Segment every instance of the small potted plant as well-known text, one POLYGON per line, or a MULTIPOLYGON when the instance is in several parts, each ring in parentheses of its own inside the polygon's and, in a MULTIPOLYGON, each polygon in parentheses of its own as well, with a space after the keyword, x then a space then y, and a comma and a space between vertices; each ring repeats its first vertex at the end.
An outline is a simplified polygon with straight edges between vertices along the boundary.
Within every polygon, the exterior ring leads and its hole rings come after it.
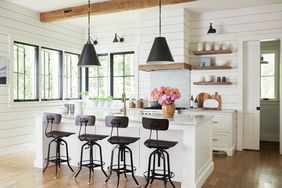
POLYGON ((105 103, 105 98, 101 97, 99 99, 99 105, 100 107, 104 107, 105 103))
POLYGON ((112 96, 109 96, 105 98, 106 104, 107 107, 111 107, 112 105, 112 100, 113 100, 112 96))
POLYGON ((95 107, 98 107, 99 105, 99 98, 97 97, 95 97, 92 99, 95 107))

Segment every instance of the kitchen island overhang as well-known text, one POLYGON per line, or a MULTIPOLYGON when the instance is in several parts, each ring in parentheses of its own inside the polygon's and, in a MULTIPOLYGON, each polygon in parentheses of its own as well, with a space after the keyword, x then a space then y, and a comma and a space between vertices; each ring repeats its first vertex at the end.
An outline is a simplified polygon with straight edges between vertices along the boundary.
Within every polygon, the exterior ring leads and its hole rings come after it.
MULTIPOLYGON (((176 174, 172 181, 177 181, 181 182, 181 187, 186 188, 200 188, 214 169, 214 164, 212 160, 212 116, 194 115, 180 115, 176 114, 174 118, 170 120, 169 131, 159 131, 159 138, 167 140, 177 141, 178 143, 175 147, 168 150, 170 156, 171 166, 171 170, 176 174)), ((135 174, 138 176, 143 176, 143 173, 147 170, 149 157, 150 154, 153 150, 146 148, 143 143, 149 136, 149 131, 142 128, 142 117, 159 118, 163 117, 160 115, 147 115, 135 114, 133 115, 129 115, 129 126, 125 129, 120 129, 119 134, 126 136, 133 136, 140 137, 140 140, 130 146, 133 152, 134 163, 137 169, 135 174)), ((47 125, 42 124, 42 116, 36 116, 36 158, 34 163, 35 167, 42 168, 45 164, 44 160, 47 155, 47 149, 50 139, 45 137, 45 126, 47 125)), ((71 158, 71 166, 77 166, 80 156, 80 148, 82 144, 78 139, 77 134, 65 139, 68 143, 69 147, 69 154, 71 158)), ((110 135, 111 129, 105 126, 104 118, 106 113, 96 113, 96 126, 88 128, 88 132, 99 134, 103 134, 110 135)), ((63 116, 62 123, 56 128, 60 130, 78 133, 79 126, 75 126, 75 117, 71 116, 63 116)), ((107 142, 107 139, 98 142, 102 146, 104 165, 105 170, 109 165, 112 147, 112 145, 107 142)), ((51 152, 52 156, 54 153, 55 149, 52 145, 51 152)), ((94 156, 98 159, 99 158, 95 150, 94 156)), ((89 156, 86 151, 85 156, 89 156)), ((66 152, 63 149, 62 153, 66 152)))

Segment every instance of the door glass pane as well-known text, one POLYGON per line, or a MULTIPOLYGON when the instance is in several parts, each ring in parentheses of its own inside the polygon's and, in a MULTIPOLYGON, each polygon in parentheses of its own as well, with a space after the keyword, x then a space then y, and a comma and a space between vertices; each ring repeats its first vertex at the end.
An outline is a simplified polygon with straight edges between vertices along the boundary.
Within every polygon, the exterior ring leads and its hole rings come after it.
POLYGON ((275 77, 261 77, 261 98, 265 98, 274 99, 275 97, 275 77))
POLYGON ((263 59, 269 63, 265 64, 261 64, 261 76, 274 76, 275 74, 275 54, 273 53, 265 53, 267 54, 262 54, 263 59))

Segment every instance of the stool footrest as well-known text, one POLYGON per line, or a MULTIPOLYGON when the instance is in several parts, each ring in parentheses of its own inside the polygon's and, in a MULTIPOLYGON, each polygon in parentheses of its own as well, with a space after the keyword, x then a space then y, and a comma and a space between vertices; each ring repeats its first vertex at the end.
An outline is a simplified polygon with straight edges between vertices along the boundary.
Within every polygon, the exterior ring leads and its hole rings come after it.
POLYGON ((100 167, 105 165, 105 162, 100 160, 93 160, 91 164, 91 160, 83 160, 81 165, 80 161, 78 164, 78 166, 83 166, 89 168, 93 168, 100 167), (101 163, 102 161, 102 165, 101 163))
MULTIPOLYGON (((134 172, 136 171, 136 167, 134 166, 133 165, 133 170, 131 170, 131 165, 127 165, 123 166, 125 165, 120 165, 120 168, 118 168, 118 165, 114 164, 116 165, 112 165, 112 171, 122 173, 129 173, 134 172)), ((108 171, 110 171, 111 167, 110 165, 108 168, 108 171)))
POLYGON ((49 157, 49 161, 47 158, 43 159, 46 161, 48 160, 49 162, 56 163, 58 162, 61 163, 70 161, 71 159, 69 156, 68 158, 65 156, 60 156, 60 158, 56 158, 56 156, 51 156, 53 157, 49 157))
MULTIPOLYGON (((153 179, 151 178, 162 180, 165 178, 172 178, 176 175, 172 172, 171 171, 169 175, 169 172, 166 170, 164 174, 164 170, 158 169, 154 170, 156 171, 150 170, 150 171, 149 175, 150 173, 149 179, 153 179)), ((143 172, 145 173, 143 174, 146 179, 148 178, 147 175, 148 175, 148 171, 145 171, 147 172, 143 172)))

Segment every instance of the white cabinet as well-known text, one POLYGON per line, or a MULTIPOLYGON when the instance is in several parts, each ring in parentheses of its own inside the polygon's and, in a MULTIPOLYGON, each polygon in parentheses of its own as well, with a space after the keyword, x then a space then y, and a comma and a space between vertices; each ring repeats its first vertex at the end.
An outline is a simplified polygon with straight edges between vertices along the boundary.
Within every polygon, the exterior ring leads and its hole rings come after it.
POLYGON ((196 109, 194 110, 187 110, 183 112, 183 114, 200 115, 209 115, 213 116, 212 124, 213 126, 213 150, 216 151, 222 151, 226 152, 228 156, 232 156, 236 148, 237 125, 237 123, 236 110, 231 110, 213 111, 196 109))

